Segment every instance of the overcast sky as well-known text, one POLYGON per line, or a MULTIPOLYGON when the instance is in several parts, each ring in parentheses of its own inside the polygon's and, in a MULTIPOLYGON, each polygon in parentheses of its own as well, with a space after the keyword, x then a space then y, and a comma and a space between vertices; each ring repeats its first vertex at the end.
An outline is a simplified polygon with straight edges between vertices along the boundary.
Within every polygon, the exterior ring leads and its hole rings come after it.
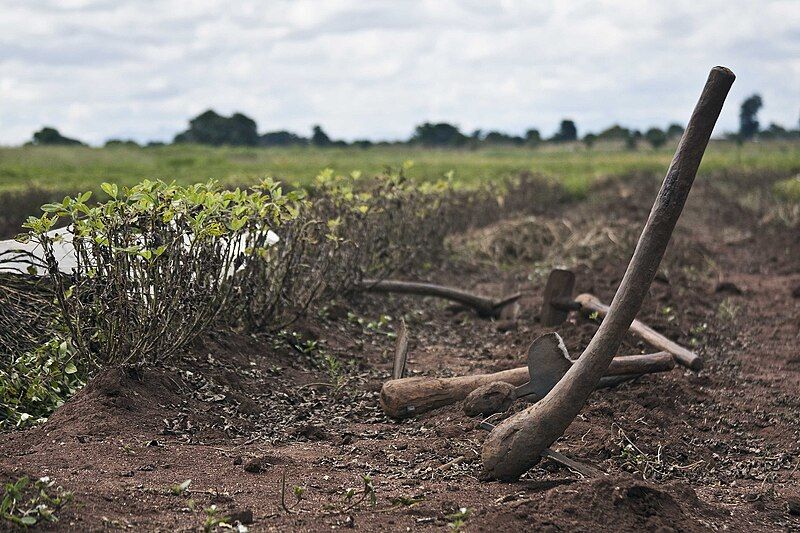
POLYGON ((406 139, 419 121, 453 121, 465 131, 497 129, 518 134, 533 126, 550 136, 564 116, 575 120, 581 134, 616 122, 639 128, 687 120, 710 67, 719 64, 731 67, 738 76, 717 131, 737 129, 739 103, 754 91, 762 94, 765 103, 760 122, 796 127, 800 113, 800 0, 579 1, 397 0, 265 1, 199 0, 0 0, 0 144, 20 144, 42 125, 56 126, 63 134, 96 144, 113 137, 168 141, 193 116, 211 107, 224 115, 238 110, 256 119, 260 131, 287 129, 304 134, 317 122, 334 138, 406 139))

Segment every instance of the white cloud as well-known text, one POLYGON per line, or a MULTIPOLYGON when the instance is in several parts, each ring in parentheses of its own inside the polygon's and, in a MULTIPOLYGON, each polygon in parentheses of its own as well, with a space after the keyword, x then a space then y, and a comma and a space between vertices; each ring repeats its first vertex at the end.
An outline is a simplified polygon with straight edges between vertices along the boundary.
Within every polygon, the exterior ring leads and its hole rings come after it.
POLYGON ((132 137, 140 140, 167 139, 185 127, 188 118, 210 107, 224 113, 240 110, 256 119, 261 130, 290 129, 305 133, 318 122, 335 138, 405 138, 420 120, 450 120, 466 129, 499 129, 518 134, 532 126, 550 134, 563 116, 575 119, 581 131, 600 129, 616 121, 639 128, 686 120, 710 66, 729 65, 738 76, 719 129, 735 129, 739 102, 754 91, 763 94, 765 105, 760 120, 795 125, 800 111, 800 6, 796 0, 628 1, 590 1, 374 0, 231 2, 216 0, 87 0, 24 2, 0 1, 0 144, 23 143, 41 125, 54 125, 65 133, 97 144, 110 137, 132 137))

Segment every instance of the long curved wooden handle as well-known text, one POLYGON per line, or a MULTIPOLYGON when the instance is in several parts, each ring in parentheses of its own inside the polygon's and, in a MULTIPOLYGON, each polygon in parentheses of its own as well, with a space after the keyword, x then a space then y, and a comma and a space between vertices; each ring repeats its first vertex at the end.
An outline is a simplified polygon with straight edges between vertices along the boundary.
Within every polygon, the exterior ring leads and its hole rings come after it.
MULTIPOLYGON (((641 337, 650 344, 656 348, 671 353, 675 358, 677 362, 693 370, 699 370, 703 368, 703 361, 700 356, 662 335, 637 319, 634 319, 629 329, 641 337)), ((580 303, 583 310, 590 312, 597 312, 599 316, 604 317, 609 313, 610 307, 605 304, 592 294, 586 293, 577 296, 575 300, 580 303)))
POLYGON ((636 247, 607 315, 581 357, 544 399, 496 426, 485 440, 482 451, 485 478, 509 480, 516 479, 539 461, 543 452, 562 435, 580 411, 606 370, 637 314, 653 280, 687 198, 714 127, 735 77, 726 67, 714 67, 711 71, 680 142, 636 247))

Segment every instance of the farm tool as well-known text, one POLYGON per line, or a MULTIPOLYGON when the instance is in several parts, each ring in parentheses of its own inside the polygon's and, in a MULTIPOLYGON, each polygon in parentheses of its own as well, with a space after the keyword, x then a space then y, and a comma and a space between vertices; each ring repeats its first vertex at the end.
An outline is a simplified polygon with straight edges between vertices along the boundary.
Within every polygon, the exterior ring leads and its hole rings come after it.
MULTIPOLYGON (((543 326, 554 326, 559 325, 565 321, 570 311, 575 310, 587 315, 595 313, 600 317, 606 317, 611 309, 594 295, 586 293, 578 295, 575 299, 571 297, 575 283, 575 276, 572 271, 560 269, 554 269, 549 276, 545 287, 543 301, 540 313, 540 320, 543 326)), ((634 319, 629 329, 656 348, 671 353, 675 358, 677 362, 693 370, 700 370, 703 366, 703 360, 699 355, 681 346, 657 332, 637 319, 634 319)))
MULTIPOLYGON (((403 418, 416 415, 463 400, 476 389, 497 382, 503 382, 516 387, 514 398, 525 398, 534 401, 541 399, 561 378, 574 363, 569 357, 561 339, 555 332, 538 338, 529 348, 527 366, 494 373, 444 378, 414 377, 392 380, 385 383, 381 391, 381 403, 386 414, 394 418, 403 418)), ((647 373, 667 371, 674 368, 674 361, 670 353, 661 352, 652 354, 625 356, 614 358, 599 386, 608 387, 647 373)), ((393 375, 403 375, 396 370, 393 375)))
POLYGON ((583 353, 550 392, 538 402, 494 427, 487 437, 482 447, 483 475, 485 479, 515 480, 538 462, 552 444, 561 436, 580 411, 588 398, 606 372, 640 308, 655 275, 687 198, 713 129, 735 76, 728 68, 714 67, 711 71, 663 182, 624 276, 602 323, 583 353))
POLYGON ((357 286, 360 290, 368 292, 408 294, 422 296, 432 296, 449 300, 474 309, 481 318, 499 318, 504 310, 522 297, 524 293, 520 292, 498 299, 494 299, 459 289, 430 283, 393 280, 379 280, 365 279, 357 286))

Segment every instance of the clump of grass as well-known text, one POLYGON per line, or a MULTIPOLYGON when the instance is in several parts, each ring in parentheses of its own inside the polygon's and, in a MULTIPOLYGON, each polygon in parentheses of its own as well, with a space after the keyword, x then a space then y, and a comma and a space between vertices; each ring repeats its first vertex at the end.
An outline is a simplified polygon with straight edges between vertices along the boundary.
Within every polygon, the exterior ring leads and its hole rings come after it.
POLYGON ((800 203, 800 173, 798 175, 775 183, 773 187, 774 194, 780 199, 791 202, 800 203))
POLYGON ((734 302, 732 298, 726 298, 721 301, 718 307, 718 313, 721 319, 725 321, 732 321, 738 316, 740 309, 739 305, 734 302))

